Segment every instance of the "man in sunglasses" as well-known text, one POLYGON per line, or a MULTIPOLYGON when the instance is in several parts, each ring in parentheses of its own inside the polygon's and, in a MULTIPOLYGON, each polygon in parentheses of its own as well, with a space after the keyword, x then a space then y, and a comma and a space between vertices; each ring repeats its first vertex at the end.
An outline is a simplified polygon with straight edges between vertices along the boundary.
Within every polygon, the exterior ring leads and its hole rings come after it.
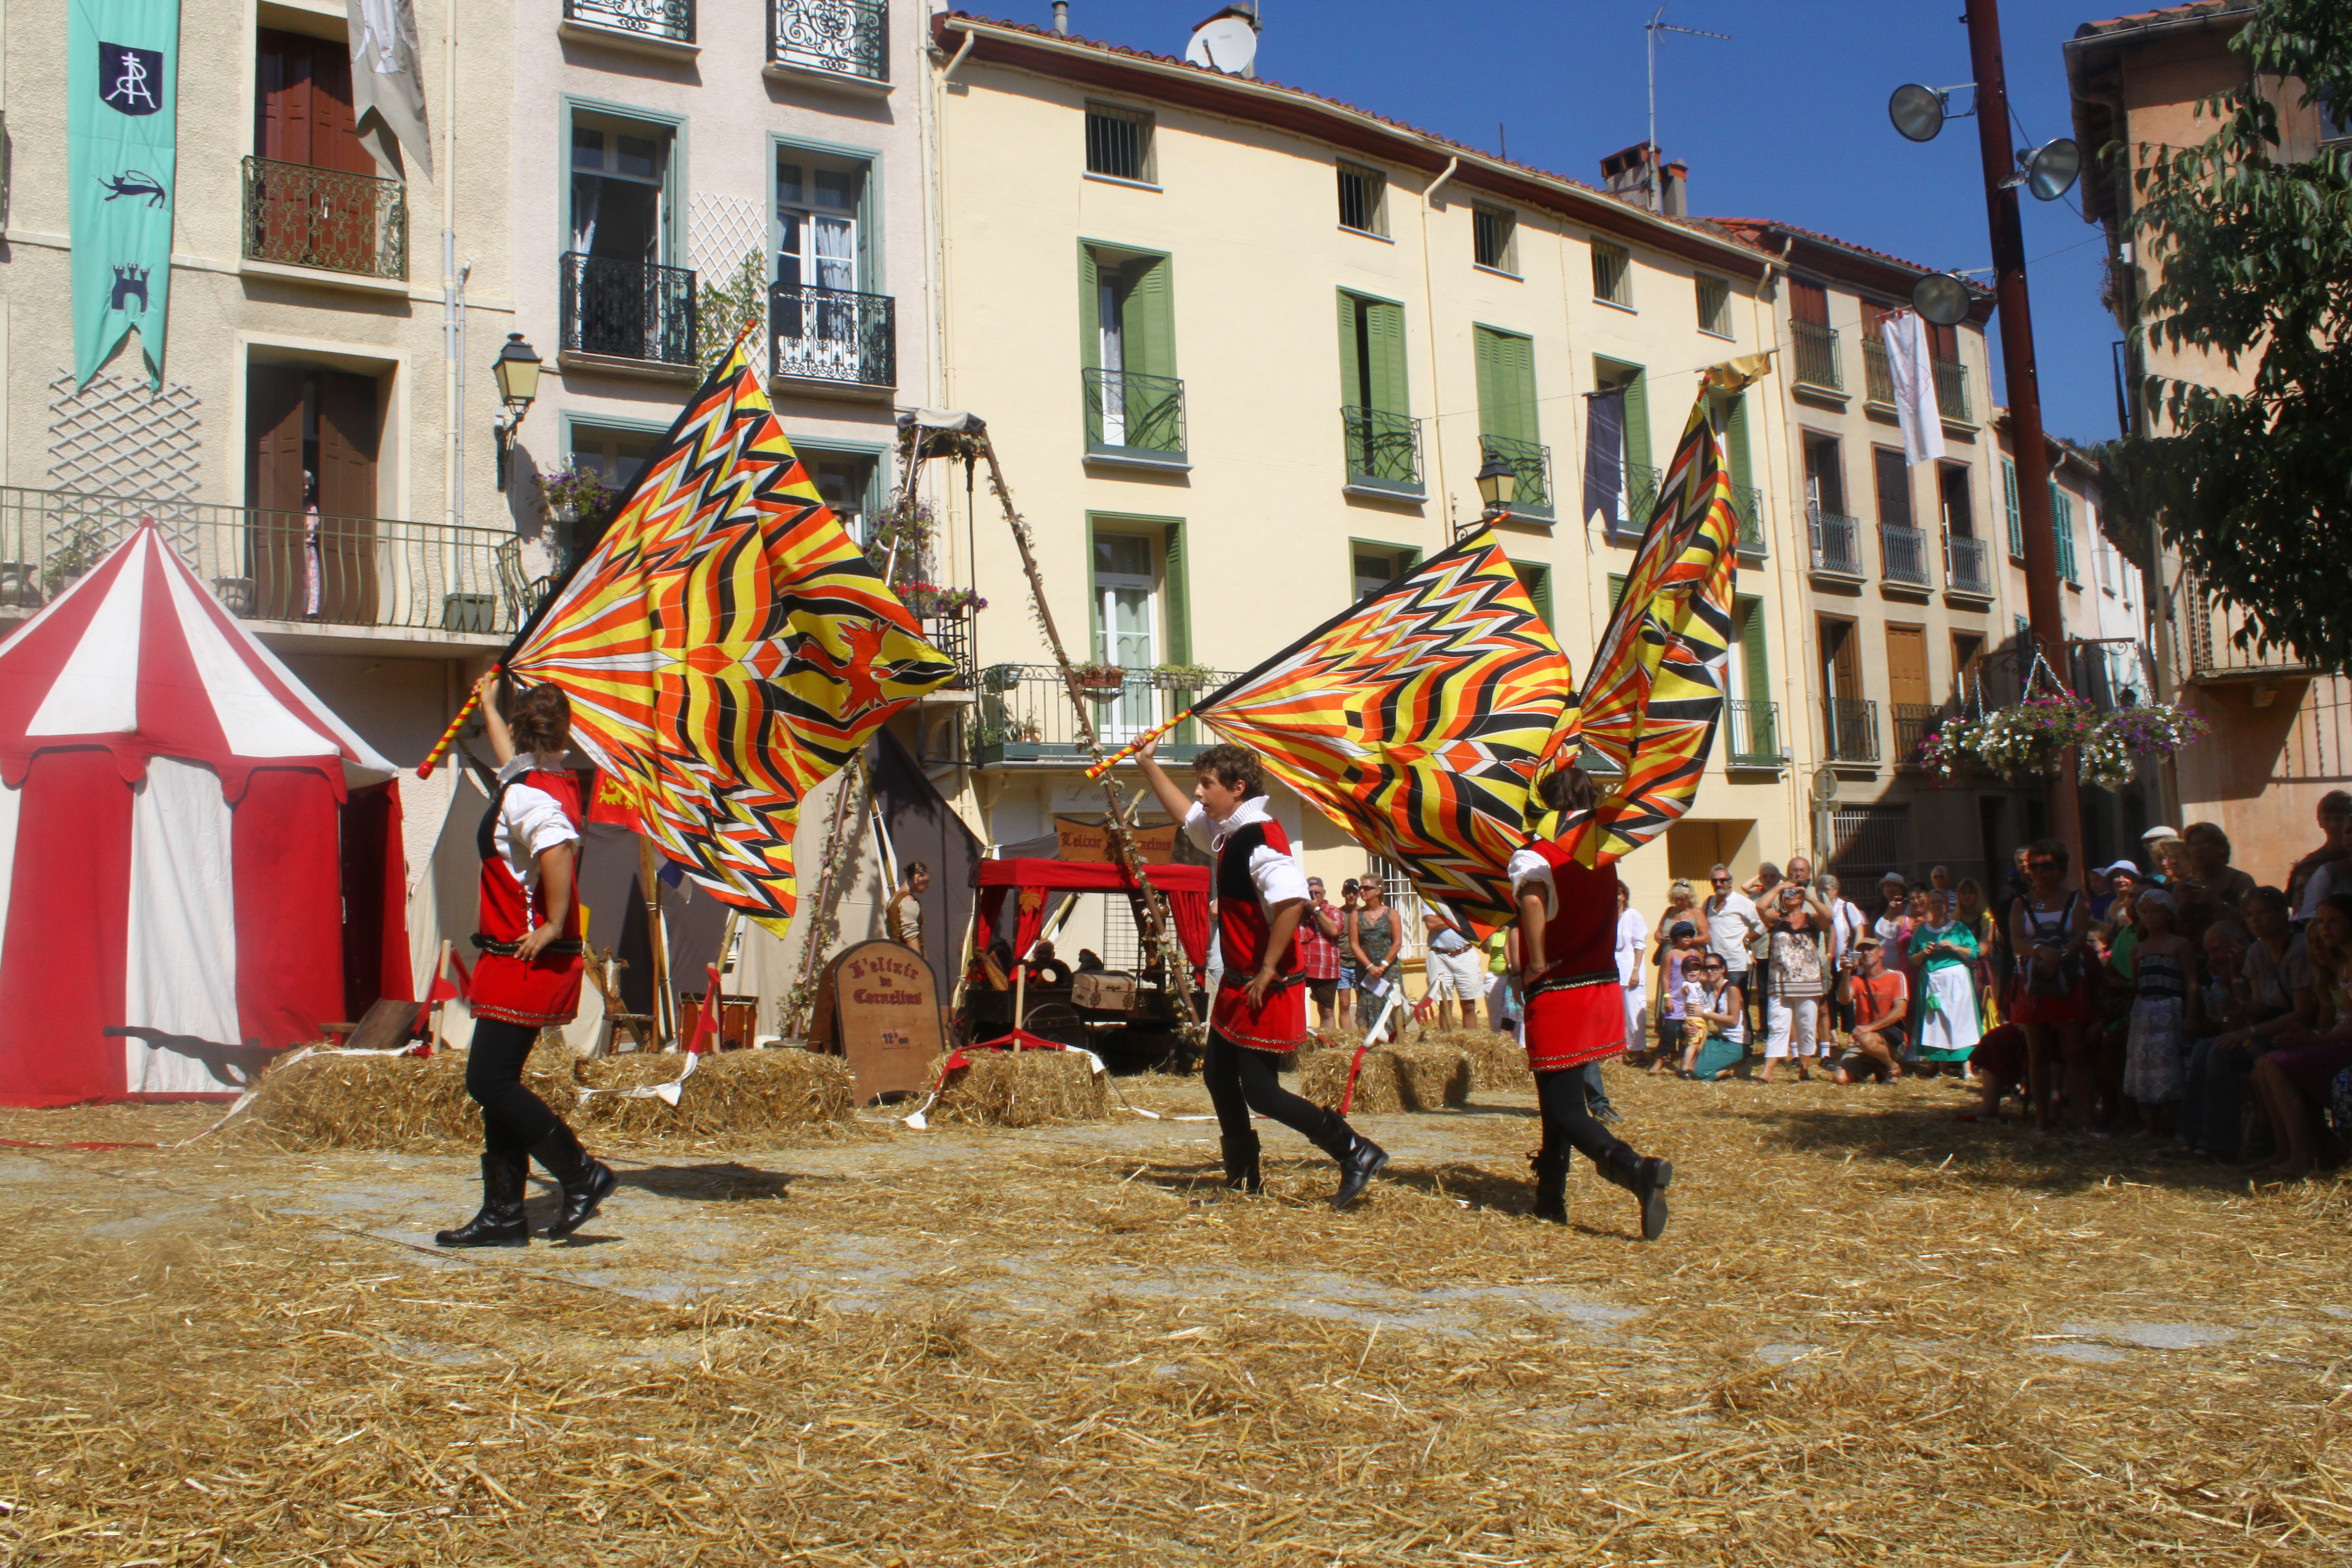
POLYGON ((1706 901, 1708 949, 1723 961, 1729 983, 1738 987, 1743 996, 1750 996, 1752 952, 1766 928, 1752 900, 1736 887, 1730 868, 1717 863, 1709 873, 1713 892, 1706 901))

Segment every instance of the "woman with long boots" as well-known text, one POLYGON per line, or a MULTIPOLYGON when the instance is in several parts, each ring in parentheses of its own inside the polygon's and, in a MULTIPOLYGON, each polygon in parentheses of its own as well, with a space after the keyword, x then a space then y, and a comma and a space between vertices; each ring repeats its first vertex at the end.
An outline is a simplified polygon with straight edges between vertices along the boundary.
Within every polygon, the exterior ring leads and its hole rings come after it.
POLYGON ((529 1163, 533 1156, 562 1184, 562 1211, 546 1234, 565 1237, 592 1216, 617 1184, 612 1169, 588 1155, 571 1129, 520 1081, 524 1065, 542 1028, 570 1022, 576 1015, 583 971, 576 885, 581 806, 573 776, 562 766, 570 741, 568 700, 551 684, 530 688, 513 702, 511 716, 500 713, 501 682, 493 669, 476 687, 498 767, 498 794, 480 826, 478 846, 482 863, 478 962, 469 995, 475 1024, 467 1068, 467 1090, 482 1110, 484 1205, 473 1220, 435 1237, 441 1247, 524 1247, 530 1235, 523 1206, 529 1163))
MULTIPOLYGON (((1604 1127, 1590 1108, 1585 1068, 1626 1050, 1625 1024, 1615 952, 1619 879, 1612 863, 1586 868, 1558 841, 1537 840, 1515 854, 1507 868, 1518 910, 1526 1010, 1523 1039, 1537 1084, 1543 1142, 1534 1160, 1537 1218, 1566 1223, 1566 1180, 1571 1149, 1586 1153, 1604 1178, 1637 1197, 1643 1239, 1654 1242, 1663 1234, 1669 1214, 1663 1194, 1673 1179, 1673 1165, 1661 1158, 1642 1156, 1604 1127)), ((1537 785, 1541 805, 1559 815, 1563 830, 1591 812, 1600 795, 1588 773, 1572 765, 1546 774, 1537 785)))
POLYGON ((1197 846, 1214 856, 1213 885, 1224 970, 1213 1004, 1203 1077, 1219 1120, 1226 1185, 1250 1193, 1260 1189, 1259 1139, 1249 1124, 1253 1110, 1291 1128, 1335 1159, 1341 1171, 1331 1205, 1344 1208, 1358 1196, 1390 1157, 1340 1118, 1280 1087, 1277 1058, 1301 1045, 1307 1036, 1305 980, 1295 952, 1294 936, 1307 906, 1307 885, 1283 829, 1269 815, 1259 757, 1242 746, 1218 743, 1197 754, 1195 788, 1189 798, 1155 762, 1156 741, 1140 746, 1136 758, 1155 796, 1197 846))

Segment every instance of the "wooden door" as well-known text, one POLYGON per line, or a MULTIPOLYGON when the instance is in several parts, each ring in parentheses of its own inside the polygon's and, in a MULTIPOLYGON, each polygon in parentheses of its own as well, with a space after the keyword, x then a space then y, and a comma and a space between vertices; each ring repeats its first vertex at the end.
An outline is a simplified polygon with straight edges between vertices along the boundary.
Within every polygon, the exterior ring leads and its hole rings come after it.
POLYGON ((1955 700, 1965 704, 1972 691, 1977 690, 1981 681, 1984 644, 1984 637, 1977 633, 1955 632, 1952 636, 1952 647, 1955 700))
POLYGON ((1874 465, 1879 522, 1884 526, 1911 528, 1915 526, 1910 469, 1902 449, 1873 447, 1874 465))
POLYGON ((317 550, 320 586, 319 618, 338 624, 372 625, 376 621, 379 594, 376 568, 378 422, 376 383, 372 378, 328 371, 315 376, 320 528, 317 550))
POLYGON ((258 207, 247 218, 261 229, 262 258, 295 265, 316 264, 344 270, 372 270, 375 239, 373 187, 308 174, 309 170, 375 178, 380 171, 358 132, 347 51, 341 43, 265 28, 257 36, 255 149, 259 157, 293 168, 265 168, 260 172, 258 207))
POLYGON ((1832 696, 1843 700, 1859 700, 1862 695, 1858 647, 1853 621, 1825 616, 1819 621, 1824 682, 1832 696))
POLYGON ((247 573, 256 584, 256 615, 266 619, 299 619, 303 612, 306 484, 304 447, 308 384, 300 366, 264 364, 250 366, 247 375, 247 500, 252 509, 247 544, 247 573))
POLYGON ((1926 631, 1922 626, 1888 625, 1886 630, 1888 700, 1898 709, 1932 707, 1932 696, 1928 679, 1926 631))

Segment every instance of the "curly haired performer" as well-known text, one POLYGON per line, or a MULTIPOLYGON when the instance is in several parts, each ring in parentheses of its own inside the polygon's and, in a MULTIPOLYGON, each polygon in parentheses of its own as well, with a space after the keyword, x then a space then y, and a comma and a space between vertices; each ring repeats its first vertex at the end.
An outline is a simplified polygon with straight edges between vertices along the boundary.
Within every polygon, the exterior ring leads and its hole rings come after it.
POLYGON ((467 1090, 481 1109, 484 1131, 482 1208, 470 1222, 435 1236, 439 1246, 454 1247, 528 1246, 530 1230, 523 1205, 529 1162, 534 1156, 562 1184, 562 1208, 546 1234, 565 1237, 592 1216, 617 1184, 611 1168, 589 1156, 567 1124, 520 1081, 523 1068, 542 1027, 570 1022, 576 1014, 584 968, 575 881, 581 807, 575 778, 561 763, 570 742, 569 701, 559 689, 546 683, 525 690, 514 702, 511 718, 500 714, 498 672, 484 675, 476 689, 499 769, 497 795, 482 821, 478 844, 482 864, 478 945, 482 951, 470 990, 475 1026, 467 1068, 467 1090))
POLYGON ((1339 1118, 1280 1087, 1276 1058, 1297 1047, 1307 1037, 1306 980, 1293 942, 1307 904, 1307 884, 1282 828, 1269 815, 1259 758, 1244 747, 1222 743, 1202 750, 1193 761, 1198 778, 1192 796, 1182 792, 1155 761, 1156 739, 1139 747, 1135 757, 1157 798, 1197 846, 1215 856, 1213 879, 1224 972, 1213 1005, 1203 1077, 1220 1122, 1226 1185, 1250 1193, 1261 1189, 1259 1139, 1249 1124, 1252 1110, 1293 1129, 1339 1162, 1341 1175, 1330 1204, 1343 1208, 1356 1199, 1390 1156, 1339 1118))
MULTIPOLYGON (((1604 1178, 1632 1193, 1640 1204, 1643 1239, 1654 1242, 1664 1231, 1669 1211, 1662 1194, 1673 1179, 1673 1166, 1663 1159, 1643 1156, 1606 1129, 1589 1109, 1586 1068, 1625 1050, 1623 1009, 1614 951, 1620 881, 1613 865, 1585 868, 1558 841, 1536 840, 1515 854, 1507 868, 1519 914, 1525 1020, 1523 1039, 1537 1083, 1543 1145, 1531 1163, 1536 1177, 1535 1216, 1564 1224, 1570 1149, 1587 1153, 1604 1178)), ((1567 826, 1596 805, 1600 792, 1583 770, 1571 766, 1545 775, 1538 784, 1538 799, 1567 826)))

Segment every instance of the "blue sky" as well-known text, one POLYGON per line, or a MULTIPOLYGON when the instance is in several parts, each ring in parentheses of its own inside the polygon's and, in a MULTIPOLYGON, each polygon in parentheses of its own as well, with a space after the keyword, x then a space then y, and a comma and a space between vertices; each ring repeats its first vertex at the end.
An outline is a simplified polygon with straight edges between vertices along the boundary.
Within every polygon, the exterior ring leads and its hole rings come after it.
MULTIPOLYGON (((1658 52, 1658 141, 1666 157, 1688 163, 1695 215, 1777 217, 1926 265, 1962 269, 1990 265, 1975 121, 1953 121, 1935 142, 1914 144, 1896 135, 1885 114, 1888 93, 1906 80, 1948 87, 1971 79, 1958 0, 1671 0, 1666 22, 1734 35, 1732 42, 1662 34, 1658 52)), ((1485 150, 1497 150, 1499 122, 1514 159, 1596 184, 1600 158, 1644 136, 1644 24, 1658 5, 1624 0, 1264 0, 1260 75, 1329 95, 1485 150)), ((2100 230, 2082 221, 2077 199, 2044 204, 2023 201, 2045 425, 2053 434, 2095 441, 2116 434, 2111 355, 2116 326, 2098 303, 2100 230)), ((2060 47, 2081 22, 2147 8, 2141 1, 2089 5, 2009 0, 2001 6, 2008 79, 2021 145, 2072 133, 2060 47)), ((1072 32, 1174 56, 1221 0, 1072 0, 1072 32)), ((971 12, 1049 26, 1051 0, 964 0, 971 12)))

